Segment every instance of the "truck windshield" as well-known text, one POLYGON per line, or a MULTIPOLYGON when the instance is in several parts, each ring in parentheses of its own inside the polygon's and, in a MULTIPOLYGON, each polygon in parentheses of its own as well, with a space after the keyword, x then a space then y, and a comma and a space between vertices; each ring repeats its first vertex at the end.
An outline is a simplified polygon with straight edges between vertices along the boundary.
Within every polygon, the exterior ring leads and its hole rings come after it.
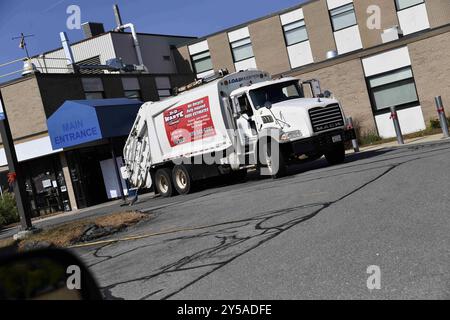
POLYGON ((302 98, 304 97, 303 93, 296 81, 291 82, 286 82, 267 86, 256 89, 250 91, 250 97, 256 110, 257 109, 264 107, 267 101, 269 101, 273 104, 288 100, 302 98))

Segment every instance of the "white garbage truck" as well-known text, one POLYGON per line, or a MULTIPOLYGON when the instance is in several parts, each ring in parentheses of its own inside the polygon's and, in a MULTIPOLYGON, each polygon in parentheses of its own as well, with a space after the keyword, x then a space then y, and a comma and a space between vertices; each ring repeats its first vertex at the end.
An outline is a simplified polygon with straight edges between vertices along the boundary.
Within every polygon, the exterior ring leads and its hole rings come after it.
POLYGON ((316 160, 323 156, 332 165, 345 161, 345 142, 355 138, 354 130, 348 126, 342 107, 337 100, 330 98, 330 92, 320 93, 318 81, 303 81, 290 77, 273 78, 266 72, 252 69, 231 74, 221 71, 208 78, 202 79, 175 91, 173 96, 162 101, 145 103, 141 107, 124 148, 124 164, 121 175, 137 188, 152 188, 163 197, 192 192, 194 184, 204 179, 225 175, 241 178, 245 177, 249 168, 256 168, 257 172, 277 178, 286 174, 287 166, 298 162, 316 160), (308 92, 309 99, 304 96, 307 88, 308 92))

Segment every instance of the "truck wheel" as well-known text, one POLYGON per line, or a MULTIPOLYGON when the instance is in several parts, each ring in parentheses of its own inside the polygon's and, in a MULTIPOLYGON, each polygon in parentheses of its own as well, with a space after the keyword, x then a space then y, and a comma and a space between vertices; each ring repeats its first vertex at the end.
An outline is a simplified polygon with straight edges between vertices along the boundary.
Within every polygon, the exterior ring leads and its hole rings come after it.
POLYGON ((261 165, 263 166, 268 170, 270 174, 273 179, 277 179, 282 177, 286 175, 287 171, 285 157, 282 151, 279 148, 278 159, 278 171, 274 166, 274 162, 275 162, 272 154, 271 145, 270 143, 263 143, 261 147, 263 148, 262 151, 262 155, 265 156, 265 164, 261 165))
POLYGON ((175 187, 175 188, 180 195, 184 195, 190 193, 192 185, 192 179, 190 173, 185 166, 181 165, 177 165, 173 168, 172 175, 173 183, 175 187))
POLYGON ((329 151, 325 153, 325 157, 329 164, 331 165, 335 165, 343 163, 345 160, 345 148, 344 144, 340 144, 329 151))
POLYGON ((170 169, 166 168, 162 168, 164 169, 159 169, 156 171, 155 178, 155 186, 157 190, 158 193, 163 197, 171 197, 173 194, 173 188, 170 169))

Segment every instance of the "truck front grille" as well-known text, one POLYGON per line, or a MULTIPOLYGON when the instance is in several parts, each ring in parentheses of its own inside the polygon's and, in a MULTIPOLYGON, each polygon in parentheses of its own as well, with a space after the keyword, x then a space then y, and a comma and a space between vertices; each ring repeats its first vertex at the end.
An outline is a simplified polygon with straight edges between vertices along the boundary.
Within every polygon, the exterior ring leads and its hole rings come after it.
POLYGON ((344 126, 344 121, 342 113, 340 108, 338 104, 332 104, 325 107, 321 107, 315 108, 309 110, 309 114, 312 126, 315 133, 329 130, 335 128, 344 126))

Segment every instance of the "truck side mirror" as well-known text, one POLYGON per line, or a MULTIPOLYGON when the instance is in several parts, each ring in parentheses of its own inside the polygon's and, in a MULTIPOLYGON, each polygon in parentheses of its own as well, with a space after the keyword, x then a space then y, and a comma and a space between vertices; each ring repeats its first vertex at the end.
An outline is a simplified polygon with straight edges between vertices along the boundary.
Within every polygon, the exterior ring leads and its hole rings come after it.
POLYGON ((311 80, 302 81, 301 84, 303 88, 303 85, 308 85, 310 89, 312 97, 315 98, 320 97, 321 93, 321 90, 320 81, 315 79, 311 79, 311 80))
POLYGON ((272 107, 272 105, 271 101, 267 100, 264 105, 264 107, 268 109, 269 111, 272 107))
POLYGON ((314 97, 319 97, 320 93, 321 95, 321 89, 320 82, 321 81, 315 79, 311 80, 311 87, 314 97))

